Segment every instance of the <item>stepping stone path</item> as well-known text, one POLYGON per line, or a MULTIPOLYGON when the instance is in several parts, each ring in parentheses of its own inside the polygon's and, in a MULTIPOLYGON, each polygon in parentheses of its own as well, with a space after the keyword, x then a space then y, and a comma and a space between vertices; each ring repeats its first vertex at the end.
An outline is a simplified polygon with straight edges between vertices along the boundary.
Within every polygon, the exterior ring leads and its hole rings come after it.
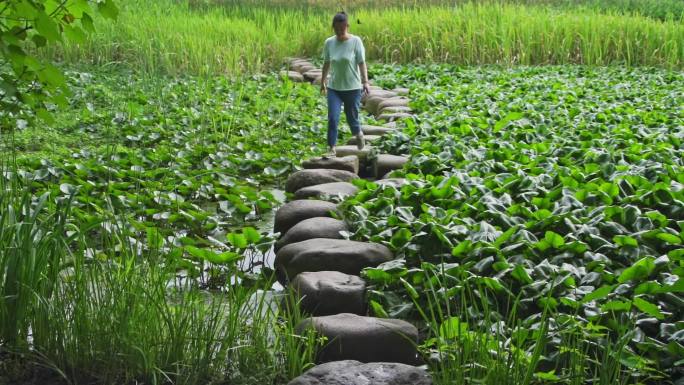
POLYGON ((408 364, 417 364, 416 346, 418 338, 418 332, 415 326, 405 321, 396 319, 389 319, 361 316, 349 313, 341 313, 336 315, 316 317, 305 319, 297 326, 297 330, 301 332, 311 327, 327 338, 329 342, 317 355, 317 362, 326 362, 353 359, 363 362, 396 362, 408 364))
POLYGON ((281 248, 289 244, 316 238, 341 239, 343 238, 340 232, 344 231, 348 231, 348 227, 345 222, 337 219, 326 217, 315 217, 303 220, 292 227, 276 242, 275 247, 276 252, 281 248))
MULTIPOLYGON (((304 320, 296 327, 300 333, 311 327, 327 338, 327 343, 318 351, 317 360, 319 364, 288 384, 293 385, 325 384, 330 385, 425 385, 433 383, 426 369, 414 366, 421 364, 417 354, 418 332, 414 326, 404 320, 369 317, 365 299, 366 283, 358 276, 363 268, 377 266, 394 258, 393 253, 385 245, 369 242, 360 242, 344 239, 349 228, 340 215, 336 204, 327 200, 337 197, 355 194, 358 190, 351 182, 360 176, 373 179, 383 188, 399 188, 409 182, 402 178, 384 178, 393 170, 401 169, 408 160, 406 156, 391 154, 377 154, 371 144, 381 137, 398 129, 396 122, 414 118, 409 99, 410 91, 404 87, 390 90, 371 85, 369 94, 362 97, 364 108, 378 119, 388 121, 381 126, 362 125, 367 144, 363 150, 357 149, 355 137, 346 144, 337 147, 337 157, 328 158, 316 157, 302 161, 302 170, 292 173, 286 183, 286 192, 294 194, 294 200, 282 206, 276 213, 274 231, 281 234, 275 246, 276 252, 275 268, 280 283, 287 284, 298 300, 297 306, 311 317, 304 320)), ((287 69, 281 72, 280 76, 294 82, 309 82, 319 85, 323 80, 321 71, 306 59, 290 57, 287 69)))
POLYGON ((274 264, 282 284, 292 279, 299 273, 309 271, 320 271, 333 270, 345 273, 358 275, 363 268, 377 266, 394 258, 393 253, 385 246, 377 243, 363 242, 341 239, 314 238, 307 240, 289 244, 281 248, 276 254, 274 264))
POLYGON ((348 182, 354 179, 358 179, 358 175, 348 171, 332 169, 304 169, 291 174, 286 181, 285 190, 287 192, 293 193, 305 187, 335 182, 348 182))
POLYGON ((294 199, 299 199, 316 198, 336 196, 344 197, 358 193, 358 188, 352 184, 347 182, 332 182, 330 183, 318 184, 302 188, 296 191, 295 194, 294 199))
POLYGON ((316 366, 292 381, 287 385, 432 385, 432 380, 425 370, 408 365, 397 363, 363 363, 351 360, 326 363, 316 366))
POLYGON ((362 315, 366 312, 365 296, 366 282, 356 275, 350 275, 334 271, 322 271, 318 272, 302 272, 291 282, 291 286, 301 299, 300 306, 302 310, 314 316, 322 316, 339 314, 341 312, 362 315))
POLYGON ((305 169, 334 169, 348 171, 358 175, 359 169, 359 158, 353 154, 348 156, 340 156, 327 158, 319 157, 306 160, 302 162, 302 167, 305 169))
POLYGON ((282 206, 276 213, 274 223, 274 232, 285 234, 291 228, 300 222, 307 219, 317 217, 330 217, 332 212, 337 211, 337 205, 331 202, 316 200, 296 200, 288 203, 282 206))

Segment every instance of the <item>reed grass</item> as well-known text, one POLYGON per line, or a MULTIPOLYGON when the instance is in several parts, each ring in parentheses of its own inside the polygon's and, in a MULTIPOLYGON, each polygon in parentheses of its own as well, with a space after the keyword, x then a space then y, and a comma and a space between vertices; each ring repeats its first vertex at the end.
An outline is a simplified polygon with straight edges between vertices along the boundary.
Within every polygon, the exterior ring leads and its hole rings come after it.
MULTIPOLYGON (((128 223, 115 217, 102 218, 115 230, 109 235, 105 231, 97 243, 107 246, 95 256, 92 242, 84 236, 92 229, 73 226, 69 220, 70 198, 45 196, 34 197, 18 178, 10 177, 12 169, 3 167, 0 173, 0 315, 0 367, 19 373, 37 364, 50 374, 51 381, 61 379, 70 384, 123 384, 134 383, 157 384, 200 384, 223 383, 251 384, 284 383, 310 366, 313 359, 315 339, 301 337, 294 332, 294 326, 303 316, 297 312, 282 320, 277 311, 276 300, 253 288, 229 286, 222 292, 201 291, 193 280, 177 280, 175 271, 167 267, 163 250, 140 251, 129 242, 128 223), (10 357, 22 357, 17 362, 10 357)), ((0 382, 13 381, 0 372, 0 382)))
MULTIPOLYGON (((399 63, 442 62, 465 65, 499 64, 504 65, 567 64, 649 66, 680 68, 684 65, 684 23, 674 19, 662 21, 643 16, 619 13, 600 13, 589 8, 570 9, 499 3, 467 3, 456 6, 402 7, 356 9, 352 15, 351 32, 364 37, 368 59, 399 63)), ((125 0, 117 23, 101 22, 97 33, 84 44, 67 43, 57 50, 45 51, 44 55, 61 58, 68 63, 88 62, 99 65, 121 64, 152 73, 230 74, 237 75, 261 72, 279 67, 285 57, 299 55, 318 57, 325 38, 331 35, 329 12, 299 7, 274 7, 251 5, 208 6, 198 10, 187 3, 163 0, 141 6, 137 3, 125 0)))
MULTIPOLYGON (((497 296, 482 285, 464 284, 447 298, 443 289, 450 278, 442 272, 431 272, 425 271, 425 281, 431 284, 427 292, 428 303, 421 306, 416 300, 414 304, 426 326, 427 341, 431 343, 431 356, 430 365, 435 383, 440 385, 473 384, 524 385, 545 383, 619 385, 633 383, 628 370, 620 361, 626 350, 626 344, 633 336, 633 323, 625 322, 622 329, 615 333, 601 332, 603 344, 599 346, 586 337, 595 331, 588 327, 580 315, 564 315, 545 304, 532 327, 524 325, 518 310, 521 299, 520 295, 507 305, 510 310, 504 319, 496 319, 490 303, 497 296), (548 356, 549 344, 556 344, 560 354, 554 357, 548 356)), ((547 300, 551 298, 553 290, 548 290, 547 300)))

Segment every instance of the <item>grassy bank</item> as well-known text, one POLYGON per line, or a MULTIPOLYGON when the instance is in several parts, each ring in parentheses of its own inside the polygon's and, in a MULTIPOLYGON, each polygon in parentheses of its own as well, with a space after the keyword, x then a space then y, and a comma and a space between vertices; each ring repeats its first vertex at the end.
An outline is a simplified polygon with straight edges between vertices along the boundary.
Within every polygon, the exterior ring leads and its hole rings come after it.
MULTIPOLYGON (((352 32, 364 37, 369 59, 400 63, 441 62, 467 65, 490 64, 560 64, 569 63, 599 65, 616 64, 658 66, 680 69, 684 64, 684 24, 679 20, 660 21, 648 17, 615 13, 601 13, 589 8, 561 8, 497 3, 477 4, 469 3, 454 7, 435 6, 380 9, 356 9, 352 15, 352 32)), ((68 44, 59 53, 47 52, 49 56, 54 54, 69 62, 88 62, 99 65, 122 63, 148 72, 185 73, 225 73, 233 75, 260 72, 280 64, 285 56, 299 55, 318 56, 323 40, 332 33, 329 26, 330 12, 316 8, 233 5, 197 7, 168 0, 142 6, 124 0, 119 21, 114 24, 102 23, 99 31, 86 43, 79 45, 68 44)))

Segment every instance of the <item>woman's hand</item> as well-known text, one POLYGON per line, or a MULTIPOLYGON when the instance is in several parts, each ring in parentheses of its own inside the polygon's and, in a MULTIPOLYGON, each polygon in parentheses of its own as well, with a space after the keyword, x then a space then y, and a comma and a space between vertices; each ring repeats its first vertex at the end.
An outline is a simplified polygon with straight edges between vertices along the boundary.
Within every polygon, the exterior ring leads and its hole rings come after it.
POLYGON ((327 93, 327 88, 324 82, 322 82, 320 88, 320 92, 322 95, 326 95, 327 93))
POLYGON ((366 96, 367 95, 370 93, 369 82, 367 81, 363 83, 363 92, 366 96))

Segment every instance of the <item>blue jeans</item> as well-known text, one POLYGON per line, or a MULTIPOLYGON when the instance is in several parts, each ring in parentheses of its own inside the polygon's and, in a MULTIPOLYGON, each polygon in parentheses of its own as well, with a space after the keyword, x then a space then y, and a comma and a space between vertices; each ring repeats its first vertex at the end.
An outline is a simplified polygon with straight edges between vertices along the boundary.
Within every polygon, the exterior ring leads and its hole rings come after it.
POLYGON ((359 112, 361 101, 362 89, 355 90, 339 91, 328 88, 327 92, 328 108, 328 131, 327 133, 328 145, 332 147, 336 145, 338 134, 338 127, 342 105, 344 105, 344 111, 353 135, 359 134, 360 130, 359 112))

